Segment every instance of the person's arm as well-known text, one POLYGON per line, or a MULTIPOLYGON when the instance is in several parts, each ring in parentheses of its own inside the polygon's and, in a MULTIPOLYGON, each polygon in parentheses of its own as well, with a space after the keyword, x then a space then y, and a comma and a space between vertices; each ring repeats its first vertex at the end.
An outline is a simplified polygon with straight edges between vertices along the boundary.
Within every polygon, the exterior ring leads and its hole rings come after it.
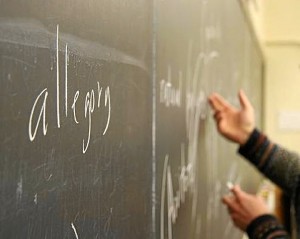
MULTIPOLYGON (((209 102, 214 112, 214 116, 219 133, 229 140, 238 144, 241 146, 239 152, 247 158, 268 177, 288 192, 292 196, 297 193, 296 187, 298 183, 298 179, 300 172, 299 157, 270 142, 265 136, 255 129, 255 124, 254 109, 243 91, 239 91, 239 97, 241 108, 239 109, 231 105, 218 94, 214 94, 210 95, 209 102)), ((280 238, 289 238, 287 233, 276 219, 268 214, 257 215, 250 220, 245 228, 241 228, 238 224, 243 222, 243 218, 237 217, 246 212, 240 208, 235 216, 231 215, 235 225, 242 229, 247 231, 251 239, 280 238)), ((232 212, 231 202, 223 199, 223 201, 232 212)), ((259 201, 254 202, 253 212, 257 212, 259 201)))
POLYGON ((300 166, 300 159, 298 155, 290 152, 273 143, 264 135, 255 129, 255 121, 254 110, 250 102, 244 92, 240 90, 239 97, 241 108, 239 109, 230 104, 218 94, 212 94, 209 98, 209 103, 214 111, 214 115, 219 133, 231 141, 241 145, 239 152, 255 165, 259 170, 288 193, 292 197, 295 195, 297 186, 299 184, 300 166))
POLYGON ((246 231, 248 235, 249 239, 288 239, 290 238, 287 232, 284 228, 274 216, 270 214, 265 214, 254 219, 248 226, 246 230, 246 231))
POLYGON ((264 134, 255 129, 250 136, 248 140, 244 145, 239 148, 239 153, 249 160, 252 164, 256 166, 260 171, 270 179, 288 193, 288 195, 292 196, 296 193, 296 189, 299 182, 300 168, 300 159, 298 155, 287 150, 270 141, 264 134))

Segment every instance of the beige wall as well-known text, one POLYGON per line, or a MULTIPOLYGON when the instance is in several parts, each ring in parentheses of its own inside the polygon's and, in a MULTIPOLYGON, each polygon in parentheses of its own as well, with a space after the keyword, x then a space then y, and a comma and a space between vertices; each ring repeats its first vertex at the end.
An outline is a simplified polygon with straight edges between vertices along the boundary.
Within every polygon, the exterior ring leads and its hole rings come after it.
POLYGON ((266 63, 265 86, 265 118, 264 120, 265 130, 270 137, 277 142, 293 150, 300 152, 300 117, 299 119, 300 111, 300 47, 291 45, 277 46, 279 45, 267 45, 265 49, 265 53, 267 64, 266 63))
POLYGON ((281 40, 288 41, 300 41, 300 0, 258 0, 264 3, 264 17, 265 39, 268 41, 283 41, 281 40))
POLYGON ((264 131, 276 142, 292 150, 300 152, 300 53, 300 0, 241 0, 245 6, 262 47, 265 58, 266 66, 265 70, 264 95, 265 106, 264 131), (297 120, 299 117, 299 124, 297 120))

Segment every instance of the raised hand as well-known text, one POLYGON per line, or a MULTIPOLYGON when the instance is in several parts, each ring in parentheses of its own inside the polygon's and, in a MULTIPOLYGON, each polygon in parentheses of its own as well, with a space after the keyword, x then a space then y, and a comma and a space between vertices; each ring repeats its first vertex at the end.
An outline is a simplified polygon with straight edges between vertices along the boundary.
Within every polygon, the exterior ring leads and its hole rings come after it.
POLYGON ((209 102, 211 107, 214 111, 214 116, 217 126, 218 130, 223 136, 232 141, 238 143, 242 145, 246 143, 250 135, 255 127, 255 121, 254 110, 252 106, 244 92, 241 89, 239 92, 239 99, 241 107, 242 108, 238 109, 231 105, 220 95, 215 93, 209 96, 209 102))

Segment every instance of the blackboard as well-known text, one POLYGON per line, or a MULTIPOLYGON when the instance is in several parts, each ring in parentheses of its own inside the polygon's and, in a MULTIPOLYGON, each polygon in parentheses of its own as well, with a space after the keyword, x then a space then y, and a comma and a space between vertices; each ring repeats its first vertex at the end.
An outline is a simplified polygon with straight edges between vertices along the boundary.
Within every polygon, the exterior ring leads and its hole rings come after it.
POLYGON ((238 104, 236 95, 239 88, 243 88, 249 96, 257 111, 258 126, 261 120, 263 60, 239 2, 235 0, 222 1, 190 0, 119 1, 115 0, 84 1, 72 0, 29 1, 1 0, 0 5, 0 232, 0 238, 209 238, 239 238, 240 234, 228 220, 227 212, 220 203, 220 198, 226 191, 225 185, 228 180, 241 184, 250 191, 254 191, 259 181, 259 176, 235 155, 236 147, 218 136, 206 100, 209 92, 218 91, 234 104, 238 104))

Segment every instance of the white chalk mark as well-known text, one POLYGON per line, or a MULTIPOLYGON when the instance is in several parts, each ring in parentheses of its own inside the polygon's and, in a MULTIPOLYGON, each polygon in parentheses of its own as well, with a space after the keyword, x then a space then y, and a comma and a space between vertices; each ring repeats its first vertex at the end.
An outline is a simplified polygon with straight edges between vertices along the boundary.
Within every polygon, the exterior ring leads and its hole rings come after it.
POLYGON ((68 115, 68 63, 69 59, 68 50, 68 46, 66 43, 65 52, 65 112, 67 118, 68 115))
POLYGON ((98 104, 97 105, 99 109, 100 107, 101 99, 102 91, 102 87, 100 87, 100 83, 98 82, 97 81, 98 91, 98 104))
POLYGON ((162 184, 161 195, 161 205, 160 222, 160 239, 164 239, 164 211, 165 197, 166 179, 168 165, 168 161, 169 157, 167 154, 165 157, 163 172, 162 184))
POLYGON ((110 94, 110 90, 108 86, 105 91, 105 106, 106 108, 108 102, 108 114, 107 121, 105 129, 103 133, 103 135, 105 135, 107 130, 110 123, 111 111, 111 105, 110 94))
POLYGON ((79 237, 76 229, 73 223, 71 223, 71 226, 73 230, 76 237, 76 239, 79 239, 79 237))
POLYGON ((35 139, 38 128, 41 119, 42 113, 43 115, 43 132, 46 136, 48 124, 46 124, 46 103, 48 94, 47 89, 46 87, 38 96, 35 101, 30 114, 29 123, 29 137, 30 141, 33 141, 35 139), (40 98, 45 92, 44 99, 39 115, 38 120, 37 120, 34 132, 32 134, 32 124, 33 116, 35 111, 36 105, 40 98))
POLYGON ((104 231, 106 235, 107 235, 110 230, 111 226, 111 222, 113 213, 113 208, 110 208, 110 215, 109 215, 107 220, 104 226, 104 231))
POLYGON ((173 188, 171 171, 170 170, 170 166, 168 166, 167 171, 167 185, 168 201, 167 199, 168 205, 168 238, 171 239, 172 239, 172 223, 175 223, 176 218, 174 204, 173 188))
POLYGON ((17 184, 16 194, 17 200, 18 201, 20 201, 22 199, 23 189, 23 180, 21 175, 20 180, 17 184))
POLYGON ((46 180, 46 181, 50 181, 51 177, 52 179, 53 174, 50 174, 46 180))
POLYGON ((211 51, 209 54, 208 59, 209 57, 209 60, 216 58, 218 58, 220 54, 219 53, 218 51, 211 51))
POLYGON ((37 194, 35 194, 34 198, 34 202, 37 206, 38 201, 38 197, 37 194))
POLYGON ((231 219, 227 224, 225 229, 224 236, 227 237, 227 234, 228 236, 231 231, 233 225, 232 224, 231 219))
POLYGON ((229 190, 232 190, 234 186, 232 182, 228 181, 226 185, 229 190))
MULTIPOLYGON (((45 49, 49 48, 49 39, 52 38, 52 33, 48 31, 44 24, 40 24, 34 20, 28 20, 24 19, 18 20, 5 19, 1 19, 0 28, 0 41, 3 42, 13 43, 31 47, 45 48, 45 49), (11 34, 1 34, 4 33, 9 33, 11 34)), ((109 62, 114 62, 135 66, 144 70, 148 72, 149 71, 148 67, 143 59, 139 59, 132 55, 129 55, 123 52, 111 47, 97 43, 94 41, 89 41, 83 38, 77 37, 72 34, 61 34, 60 39, 64 42, 68 42, 68 47, 71 48, 76 49, 76 55, 79 57, 99 60, 103 60, 109 62)))
POLYGON ((85 118, 86 118, 88 114, 88 138, 85 147, 85 142, 83 138, 83 152, 84 154, 87 150, 90 142, 91 133, 92 121, 91 121, 93 110, 94 112, 95 101, 94 90, 91 90, 91 92, 87 92, 85 102, 85 118))
POLYGON ((188 188, 188 178, 186 176, 187 171, 185 165, 185 148, 183 142, 181 145, 181 170, 179 180, 179 189, 181 202, 184 203, 185 201, 185 193, 187 192, 188 188))
POLYGON ((74 96, 73 103, 71 109, 72 107, 74 120, 77 124, 79 124, 78 119, 77 121, 76 110, 76 103, 78 99, 80 92, 77 90, 74 96))
POLYGON ((56 44, 56 62, 57 78, 57 85, 56 89, 57 99, 56 104, 57 102, 57 125, 59 129, 60 127, 60 105, 59 88, 59 57, 59 25, 57 25, 57 29, 56 44))

